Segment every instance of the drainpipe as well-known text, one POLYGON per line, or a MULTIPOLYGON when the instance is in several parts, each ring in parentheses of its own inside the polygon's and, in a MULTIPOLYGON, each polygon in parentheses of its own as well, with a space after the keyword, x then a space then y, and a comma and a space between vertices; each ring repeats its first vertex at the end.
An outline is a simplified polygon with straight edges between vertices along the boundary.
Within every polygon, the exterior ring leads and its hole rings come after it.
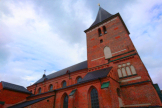
POLYGON ((68 73, 69 75, 69 80, 70 78, 70 73, 68 73))
POLYGON ((54 99, 54 104, 53 108, 55 108, 56 96, 56 90, 53 91, 55 92, 54 99))
POLYGON ((34 94, 36 93, 36 89, 37 85, 36 83, 34 94))
POLYGON ((67 74, 69 74, 69 78, 68 85, 72 85, 71 84, 70 72, 67 74))
POLYGON ((100 83, 102 86, 101 82, 101 78, 97 78, 100 80, 100 83))

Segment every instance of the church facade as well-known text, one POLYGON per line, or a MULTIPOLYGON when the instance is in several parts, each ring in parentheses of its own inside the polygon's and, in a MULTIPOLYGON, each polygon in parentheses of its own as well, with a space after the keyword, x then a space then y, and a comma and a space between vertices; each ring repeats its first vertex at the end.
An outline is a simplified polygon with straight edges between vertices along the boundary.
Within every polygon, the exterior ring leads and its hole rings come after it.
POLYGON ((157 85, 154 85, 149 75, 147 70, 142 61, 129 36, 129 32, 121 17, 119 13, 113 15, 108 12, 99 6, 99 10, 96 19, 92 25, 88 29, 84 31, 86 33, 87 45, 87 60, 49 75, 44 75, 35 83, 26 89, 33 94, 27 97, 26 96, 26 101, 16 104, 8 108, 101 108, 138 107, 158 106, 162 106, 161 99, 161 94, 159 94, 157 85))

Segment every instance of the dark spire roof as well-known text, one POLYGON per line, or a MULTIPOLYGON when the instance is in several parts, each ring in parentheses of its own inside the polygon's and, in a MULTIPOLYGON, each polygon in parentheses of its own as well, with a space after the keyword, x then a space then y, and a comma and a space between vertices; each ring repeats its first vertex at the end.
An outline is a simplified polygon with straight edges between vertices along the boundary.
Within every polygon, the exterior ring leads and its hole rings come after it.
POLYGON ((110 13, 103 9, 104 8, 99 7, 99 9, 96 19, 92 25, 91 24, 90 28, 95 25, 110 17, 112 16, 110 13))

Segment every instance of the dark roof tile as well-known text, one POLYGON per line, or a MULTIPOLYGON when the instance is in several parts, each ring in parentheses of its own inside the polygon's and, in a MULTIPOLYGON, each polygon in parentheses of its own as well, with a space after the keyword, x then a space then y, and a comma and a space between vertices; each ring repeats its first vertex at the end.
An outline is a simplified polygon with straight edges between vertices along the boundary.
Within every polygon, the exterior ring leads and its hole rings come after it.
POLYGON ((2 85, 4 89, 8 89, 11 90, 25 93, 32 94, 32 93, 28 91, 25 87, 14 84, 9 83, 7 82, 1 81, 2 83, 2 85))
MULTIPOLYGON (((61 70, 53 73, 51 74, 46 76, 47 80, 61 76, 66 74, 66 73, 68 69, 70 73, 73 72, 78 71, 76 70, 86 69, 87 67, 87 61, 86 61, 79 63, 75 65, 69 67, 61 70)), ((33 83, 36 84, 44 81, 44 78, 39 79, 37 82, 33 83)))
POLYGON ((10 107, 7 108, 23 108, 30 105, 38 102, 48 98, 52 96, 47 96, 49 97, 45 97, 33 100, 29 101, 27 101, 14 105, 10 107))
POLYGON ((87 73, 85 77, 82 79, 80 83, 82 83, 90 81, 97 79, 106 77, 112 68, 113 67, 109 67, 104 69, 94 71, 92 72, 87 73))

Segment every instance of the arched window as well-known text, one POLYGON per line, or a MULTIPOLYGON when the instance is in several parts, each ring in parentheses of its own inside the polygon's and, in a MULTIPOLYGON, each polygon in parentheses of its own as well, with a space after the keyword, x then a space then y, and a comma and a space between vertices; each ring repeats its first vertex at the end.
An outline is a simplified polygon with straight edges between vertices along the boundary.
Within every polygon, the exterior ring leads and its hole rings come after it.
POLYGON ((63 108, 68 108, 68 98, 67 94, 66 94, 63 101, 63 108))
POLYGON ((126 73, 124 66, 122 69, 122 73, 124 77, 127 76, 126 73))
POLYGON ((79 83, 82 79, 83 78, 79 77, 77 79, 77 83, 79 83))
POLYGON ((53 90, 53 86, 54 85, 50 84, 49 89, 49 91, 53 90))
POLYGON ((106 34, 107 33, 106 28, 104 25, 103 28, 104 34, 106 34))
POLYGON ((133 65, 130 66, 132 73, 132 74, 136 74, 136 71, 133 65))
POLYGON ((126 67, 127 75, 131 75, 131 72, 129 67, 128 66, 126 67))
POLYGON ((122 77, 122 73, 120 69, 118 69, 118 75, 120 79, 122 77))
POLYGON ((106 46, 104 49, 105 60, 106 59, 113 57, 112 56, 110 48, 106 46))
POLYGON ((102 36, 101 29, 99 27, 98 31, 99 37, 102 36))
POLYGON ((97 90, 94 88, 91 90, 91 107, 94 108, 99 108, 98 94, 97 90))
POLYGON ((32 90, 29 91, 32 93, 32 90))
POLYGON ((62 86, 62 87, 66 87, 66 81, 63 81, 62 86))
POLYGON ((41 88, 38 89, 38 94, 42 93, 41 92, 41 88))

